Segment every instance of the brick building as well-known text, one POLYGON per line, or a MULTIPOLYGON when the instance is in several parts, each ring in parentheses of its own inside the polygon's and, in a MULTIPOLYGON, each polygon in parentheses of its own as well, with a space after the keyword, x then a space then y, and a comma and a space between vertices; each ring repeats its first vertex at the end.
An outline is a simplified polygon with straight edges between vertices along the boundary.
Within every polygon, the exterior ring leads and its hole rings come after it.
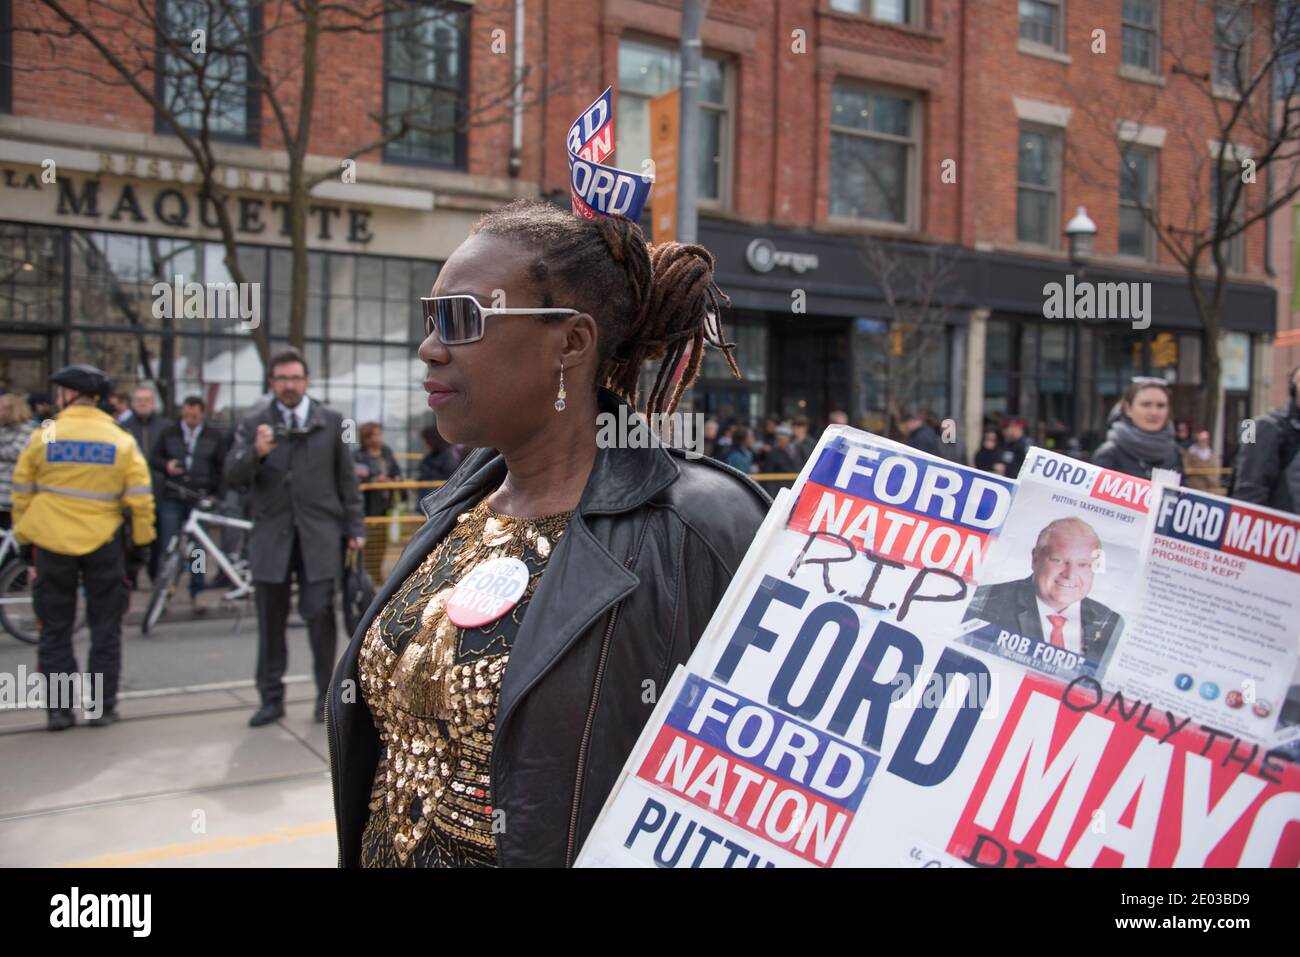
MULTIPOLYGON (((1192 66, 1210 75, 1242 21, 1215 23, 1215 3, 1176 0, 711 0, 703 30, 700 241, 715 252, 745 381, 735 382, 711 355, 693 398, 697 409, 749 417, 847 409, 855 423, 883 429, 886 398, 915 399, 960 422, 969 444, 989 416, 1023 415, 1044 439, 1099 441, 1109 407, 1132 374, 1160 375, 1173 383, 1179 414, 1194 407, 1203 341, 1182 273, 1136 215, 1135 191, 1152 198, 1162 211, 1180 211, 1213 188, 1207 100, 1194 99, 1162 50, 1178 40, 1192 66), (925 345, 904 383, 891 381, 888 354, 899 349, 898 318, 863 255, 865 243, 920 274, 930 250, 941 249, 953 272, 925 345), (1080 281, 1151 283, 1151 327, 1137 331, 1129 319, 1047 319, 1043 286, 1070 276, 1080 281), (1095 252, 1084 273, 1071 263, 1061 231, 1081 205, 1097 225, 1095 252), (1106 52, 1093 52, 1098 29, 1106 31, 1106 52), (1121 144, 1131 174, 1118 172, 1121 144)), ((412 391, 418 323, 414 303, 480 212, 517 196, 567 196, 566 128, 607 83, 616 87, 617 166, 636 170, 648 152, 648 98, 678 85, 678 0, 485 0, 438 6, 446 15, 418 27, 425 57, 412 56, 400 22, 386 35, 333 34, 323 38, 309 164, 322 171, 381 134, 384 111, 418 101, 435 117, 461 107, 480 119, 463 132, 407 137, 360 156, 355 184, 328 182, 314 196, 307 350, 321 399, 358 419, 383 418, 395 447, 411 448, 428 414, 412 391), (474 111, 510 83, 520 25, 530 90, 515 120, 509 100, 474 111)), ((0 310, 10 380, 41 379, 54 362, 92 358, 123 378, 162 378, 169 398, 205 390, 220 415, 246 407, 261 393, 260 369, 246 333, 235 326, 179 329, 149 315, 150 286, 175 271, 220 280, 221 248, 186 183, 186 152, 138 95, 122 87, 81 41, 35 37, 27 29, 48 15, 36 4, 0 0, 10 66, 0 71, 0 310), (101 83, 59 67, 70 61, 102 72, 101 83), (59 183, 41 182, 43 160, 57 161, 59 183)), ((273 340, 282 338, 288 270, 276 199, 286 158, 272 106, 251 97, 227 109, 223 154, 238 194, 241 260, 261 283, 273 340)), ((1263 223, 1239 242, 1220 343, 1229 420, 1264 407, 1277 298, 1266 276, 1272 241, 1263 223)), ((291 75, 297 54, 290 34, 268 33, 254 57, 291 75)), ((264 0, 247 15, 268 18, 276 0, 264 0)), ((1231 143, 1226 156, 1248 156, 1252 143, 1231 143)))

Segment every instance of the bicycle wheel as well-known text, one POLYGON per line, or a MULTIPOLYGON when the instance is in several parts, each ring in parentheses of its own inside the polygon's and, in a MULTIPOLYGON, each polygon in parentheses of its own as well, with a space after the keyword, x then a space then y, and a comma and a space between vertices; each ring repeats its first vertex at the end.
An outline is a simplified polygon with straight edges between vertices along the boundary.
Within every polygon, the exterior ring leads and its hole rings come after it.
POLYGON ((32 592, 27 566, 21 561, 14 561, 7 564, 0 573, 0 598, 6 599, 0 605, 0 626, 17 640, 34 645, 39 640, 39 624, 32 601, 32 592))
POLYGON ((175 536, 171 541, 159 567, 158 579, 154 584, 141 626, 142 633, 147 634, 152 630, 164 612, 167 603, 175 589, 182 571, 183 557, 187 550, 181 536, 175 536))

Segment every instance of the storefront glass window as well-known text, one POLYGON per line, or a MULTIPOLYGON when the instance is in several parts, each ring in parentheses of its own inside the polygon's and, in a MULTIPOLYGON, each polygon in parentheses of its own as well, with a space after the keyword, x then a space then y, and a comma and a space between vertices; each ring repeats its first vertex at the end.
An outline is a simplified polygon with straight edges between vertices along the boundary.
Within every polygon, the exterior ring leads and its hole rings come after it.
POLYGON ((1081 356, 1078 417, 1078 431, 1087 449, 1095 448, 1105 437, 1110 418, 1134 377, 1152 376, 1165 380, 1170 387, 1174 420, 1185 419, 1195 426, 1201 401, 1200 351, 1202 342, 1199 333, 1170 331, 1154 329, 1143 332, 1116 328, 1087 330, 1083 335, 1087 348, 1081 356))
POLYGON ((995 417, 1007 415, 1012 411, 1016 389, 1014 378, 1015 366, 1013 352, 1013 328, 1010 322, 1002 320, 989 320, 987 327, 985 350, 986 361, 985 368, 984 411, 986 416, 995 417))
MULTIPOLYGON (((1032 401, 1026 406, 1037 423, 1040 437, 1054 447, 1064 449, 1071 435, 1074 416, 1073 401, 1073 356, 1071 348, 1073 336, 1073 328, 1059 325, 1037 325, 1036 336, 1026 336, 1025 343, 1028 347, 1036 337, 1038 351, 1035 376, 1025 376, 1024 380, 1033 395, 1032 401)), ((1027 365, 1033 367, 1031 358, 1027 365)))
POLYGON ((0 223, 0 316, 8 322, 26 324, 59 324, 62 310, 63 254, 60 229, 18 224, 0 223))
MULTIPOLYGON (((706 348, 700 374, 692 390, 691 400, 692 410, 726 420, 736 420, 744 424, 756 424, 765 411, 767 395, 768 328, 762 321, 742 321, 728 315, 724 332, 727 341, 737 343, 733 355, 744 379, 735 379, 720 349, 706 348)), ((640 384, 643 394, 653 386, 653 374, 644 369, 640 384)))
MULTIPOLYGON (((166 282, 174 305, 174 281, 223 284, 230 282, 223 245, 212 242, 0 223, 0 326, 48 327, 41 340, 55 369, 66 361, 93 363, 108 372, 118 388, 127 390, 137 383, 152 383, 174 408, 185 396, 196 394, 207 399, 214 422, 227 426, 264 398, 266 386, 254 336, 238 319, 155 315, 154 283, 166 282), (65 314, 63 260, 65 246, 71 268, 67 279, 69 307, 65 314)), ((310 252, 305 354, 313 380, 311 394, 353 421, 379 420, 385 427, 385 441, 398 453, 421 453, 418 431, 433 422, 419 385, 423 370, 414 353, 423 334, 417 298, 430 292, 439 265, 433 261, 310 252)), ((288 330, 291 257, 287 250, 242 245, 237 261, 248 282, 258 283, 260 320, 270 334, 272 352, 284 347, 288 330)))
POLYGON ((853 327, 857 393, 857 406, 854 424, 862 423, 875 431, 888 429, 888 413, 891 405, 915 404, 942 420, 951 412, 952 391, 949 365, 951 330, 950 326, 932 323, 923 330, 912 329, 905 333, 884 320, 864 317, 856 319, 853 327))

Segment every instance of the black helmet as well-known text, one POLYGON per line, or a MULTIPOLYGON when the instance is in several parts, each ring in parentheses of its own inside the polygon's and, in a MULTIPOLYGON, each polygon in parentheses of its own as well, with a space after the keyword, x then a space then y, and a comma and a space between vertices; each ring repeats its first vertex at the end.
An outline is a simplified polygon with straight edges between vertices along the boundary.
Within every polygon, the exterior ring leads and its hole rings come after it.
POLYGON ((92 397, 107 396, 111 390, 110 378, 98 368, 88 365, 71 365, 60 370, 51 376, 50 381, 55 384, 62 385, 79 393, 92 397))

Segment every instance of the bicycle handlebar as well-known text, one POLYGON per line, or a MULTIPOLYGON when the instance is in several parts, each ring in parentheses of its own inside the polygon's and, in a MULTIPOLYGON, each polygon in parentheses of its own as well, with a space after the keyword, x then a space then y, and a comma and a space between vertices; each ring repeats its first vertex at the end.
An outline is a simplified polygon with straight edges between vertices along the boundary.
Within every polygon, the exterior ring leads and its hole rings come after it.
POLYGON ((215 497, 196 491, 169 479, 164 479, 164 489, 177 498, 203 511, 219 512, 221 504, 215 497))

